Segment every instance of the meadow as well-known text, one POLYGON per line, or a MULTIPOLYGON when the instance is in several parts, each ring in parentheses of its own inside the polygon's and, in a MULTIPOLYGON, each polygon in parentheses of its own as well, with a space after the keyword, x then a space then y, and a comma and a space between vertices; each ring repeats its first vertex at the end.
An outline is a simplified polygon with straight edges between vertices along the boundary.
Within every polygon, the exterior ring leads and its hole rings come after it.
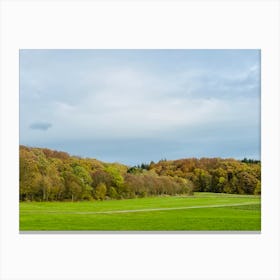
POLYGON ((210 193, 196 193, 192 196, 173 196, 101 201, 65 202, 20 202, 20 231, 65 231, 69 230, 74 231, 184 231, 218 231, 222 230, 235 231, 261 231, 261 217, 260 196, 244 195, 237 195, 210 193))

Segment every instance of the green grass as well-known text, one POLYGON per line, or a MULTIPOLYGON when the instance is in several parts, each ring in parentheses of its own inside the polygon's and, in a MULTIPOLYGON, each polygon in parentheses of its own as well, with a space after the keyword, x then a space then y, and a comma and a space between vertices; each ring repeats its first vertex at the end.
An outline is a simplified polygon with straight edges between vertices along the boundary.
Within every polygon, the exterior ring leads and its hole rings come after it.
POLYGON ((260 231, 261 227, 261 219, 260 196, 238 195, 203 193, 196 193, 192 196, 158 197, 121 200, 82 202, 20 202, 20 231, 53 230, 61 231, 66 230, 92 230, 113 231, 117 230, 128 231, 132 230, 137 231, 168 231, 187 230, 198 231, 202 230, 207 231, 231 230, 252 231, 260 231))

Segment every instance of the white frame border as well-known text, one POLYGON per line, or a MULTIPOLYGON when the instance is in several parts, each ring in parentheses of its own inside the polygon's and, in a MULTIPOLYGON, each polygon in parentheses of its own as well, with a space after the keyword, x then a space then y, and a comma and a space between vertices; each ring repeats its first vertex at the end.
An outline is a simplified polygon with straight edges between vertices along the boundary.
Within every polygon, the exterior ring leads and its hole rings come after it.
POLYGON ((280 255, 279 238, 280 234, 279 155, 279 76, 279 33, 279 1, 273 0, 220 1, 216 0, 180 1, 92 1, 2 0, 0 4, 1 12, 1 112, 1 172, 0 213, 1 279, 250 279, 280 279, 280 255), (263 187, 262 202, 262 233, 258 235, 250 234, 189 234, 185 235, 155 234, 120 234, 112 235, 96 234, 92 235, 68 234, 41 235, 43 234, 20 235, 18 225, 18 171, 18 50, 23 48, 213 48, 249 48, 262 50, 262 180, 263 187))

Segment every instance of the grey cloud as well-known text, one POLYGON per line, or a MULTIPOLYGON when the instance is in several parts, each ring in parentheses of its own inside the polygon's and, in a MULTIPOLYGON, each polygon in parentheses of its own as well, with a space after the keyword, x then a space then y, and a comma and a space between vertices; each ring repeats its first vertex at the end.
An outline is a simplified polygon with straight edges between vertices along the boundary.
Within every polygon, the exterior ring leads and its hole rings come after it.
POLYGON ((48 130, 51 126, 52 128, 52 124, 51 123, 41 122, 35 122, 37 123, 32 123, 29 127, 34 130, 45 130, 43 131, 48 130))
POLYGON ((173 158, 188 156, 247 156, 259 153, 260 111, 260 62, 255 58, 253 62, 246 56, 244 61, 238 56, 235 64, 217 57, 212 59, 203 55, 196 58, 191 55, 179 61, 163 57, 147 60, 140 56, 130 62, 131 56, 121 57, 104 52, 100 57, 98 52, 92 56, 83 52, 77 56, 62 54, 39 55, 33 60, 35 53, 26 58, 21 55, 20 114, 21 140, 23 144, 48 147, 68 151, 74 154, 96 157, 105 161, 120 161, 134 164, 138 161, 158 160, 164 157, 173 158), (216 67, 211 67, 214 60, 216 67))

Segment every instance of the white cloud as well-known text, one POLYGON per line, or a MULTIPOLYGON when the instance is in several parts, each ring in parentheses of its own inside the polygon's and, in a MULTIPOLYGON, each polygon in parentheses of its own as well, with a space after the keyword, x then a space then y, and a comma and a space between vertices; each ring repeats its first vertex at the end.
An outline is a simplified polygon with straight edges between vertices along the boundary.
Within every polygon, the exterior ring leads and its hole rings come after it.
MULTIPOLYGON (((185 94, 190 89, 197 88, 198 78, 194 79, 194 86, 191 77, 195 74, 178 73, 181 81, 175 82, 177 74, 171 75, 165 79, 151 73, 138 72, 127 68, 113 71, 94 73, 94 79, 88 81, 88 92, 76 96, 77 104, 70 104, 66 102, 54 101, 48 105, 48 109, 41 112, 47 120, 54 124, 52 131, 47 137, 65 137, 78 138, 82 135, 86 138, 131 138, 148 137, 167 134, 175 128, 179 130, 186 127, 209 125, 222 121, 227 123, 240 121, 247 114, 247 110, 250 105, 246 99, 228 100, 215 97, 211 98, 185 94), (179 87, 182 83, 185 87, 179 87), (183 77, 187 77, 185 81, 183 77)), ((31 112, 30 119, 34 117, 31 112)), ((39 114, 35 110, 34 115, 39 114)))

